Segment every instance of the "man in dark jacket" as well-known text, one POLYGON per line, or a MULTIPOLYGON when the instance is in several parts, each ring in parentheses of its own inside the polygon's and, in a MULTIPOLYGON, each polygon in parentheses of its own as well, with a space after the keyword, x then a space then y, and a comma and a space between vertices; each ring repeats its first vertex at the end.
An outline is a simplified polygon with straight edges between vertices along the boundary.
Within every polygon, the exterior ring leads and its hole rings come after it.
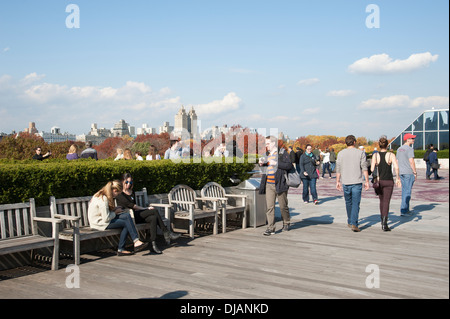
POLYGON ((268 136, 266 139, 266 148, 269 154, 267 157, 261 158, 259 160, 259 165, 262 167, 266 167, 266 172, 262 175, 259 193, 261 194, 265 194, 267 207, 266 218, 267 216, 267 228, 263 235, 269 236, 275 234, 275 204, 278 197, 283 223, 283 231, 289 231, 290 218, 287 195, 289 187, 286 182, 285 174, 294 167, 293 166, 290 160, 289 154, 283 149, 278 150, 278 139, 272 136, 268 136))
POLYGON ((434 152, 433 151, 434 147, 433 144, 430 144, 424 155, 424 157, 423 159, 426 163, 426 179, 428 180, 432 179, 430 177, 432 173, 432 170, 431 165, 429 159, 429 155, 434 152))

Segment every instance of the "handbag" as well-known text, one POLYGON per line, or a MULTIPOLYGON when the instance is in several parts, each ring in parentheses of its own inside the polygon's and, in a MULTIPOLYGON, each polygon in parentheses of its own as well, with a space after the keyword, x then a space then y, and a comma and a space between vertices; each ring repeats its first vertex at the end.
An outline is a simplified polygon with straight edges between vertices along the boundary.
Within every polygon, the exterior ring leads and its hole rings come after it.
POLYGON ((378 171, 378 164, 376 164, 374 170, 372 174, 373 178, 372 179, 373 187, 376 195, 380 195, 381 190, 379 182, 378 171))
POLYGON ((438 163, 432 163, 431 166, 432 169, 439 169, 440 168, 440 164, 438 163))
POLYGON ((296 170, 295 167, 288 172, 285 172, 285 174, 286 184, 290 187, 298 188, 301 183, 301 179, 300 176, 296 170))

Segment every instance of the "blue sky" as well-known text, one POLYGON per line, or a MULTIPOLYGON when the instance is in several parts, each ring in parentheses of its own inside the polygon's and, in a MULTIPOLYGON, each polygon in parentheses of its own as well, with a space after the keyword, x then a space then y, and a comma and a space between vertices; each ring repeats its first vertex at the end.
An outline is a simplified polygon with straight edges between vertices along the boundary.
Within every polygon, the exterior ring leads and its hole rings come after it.
POLYGON ((275 128, 293 138, 310 134, 345 136, 349 134, 376 139, 383 134, 393 138, 423 111, 432 107, 448 108, 449 94, 449 7, 448 0, 418 1, 363 1, 359 0, 325 1, 233 1, 151 1, 145 0, 123 1, 104 0, 88 1, 16 1, 0 1, 0 132, 21 131, 33 120, 39 130, 48 131, 54 126, 75 134, 87 133, 92 122, 109 129, 122 118, 137 128, 146 123, 152 127, 159 127, 165 120, 174 125, 174 115, 182 105, 196 108, 203 130, 215 125, 236 124, 252 128, 275 128), (67 28, 66 19, 73 12, 66 12, 66 6, 72 3, 79 7, 80 28, 67 28), (367 28, 366 19, 375 12, 365 12, 370 3, 379 7, 379 28, 367 28))

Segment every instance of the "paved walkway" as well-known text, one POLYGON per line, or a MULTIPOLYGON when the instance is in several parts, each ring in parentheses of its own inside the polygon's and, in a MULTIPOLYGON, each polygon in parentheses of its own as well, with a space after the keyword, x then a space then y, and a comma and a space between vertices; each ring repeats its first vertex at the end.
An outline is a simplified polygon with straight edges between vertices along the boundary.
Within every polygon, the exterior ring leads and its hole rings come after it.
MULTIPOLYGON (((414 214, 410 217, 400 217, 401 188, 395 187, 390 205, 389 222, 390 227, 408 230, 437 232, 448 234, 449 228, 449 170, 441 170, 440 175, 443 178, 439 180, 425 180, 425 170, 419 169, 418 172, 419 176, 413 187, 412 197, 410 206, 414 214)), ((322 223, 347 223, 343 193, 335 189, 336 180, 334 173, 331 178, 325 177, 317 181, 317 185, 319 200, 319 205, 308 204, 304 204, 302 198, 302 185, 296 189, 290 189, 288 198, 292 214, 294 219, 310 219, 322 223)), ((379 206, 379 200, 372 187, 367 191, 363 190, 360 215, 360 225, 362 229, 373 226, 380 223, 379 206)))

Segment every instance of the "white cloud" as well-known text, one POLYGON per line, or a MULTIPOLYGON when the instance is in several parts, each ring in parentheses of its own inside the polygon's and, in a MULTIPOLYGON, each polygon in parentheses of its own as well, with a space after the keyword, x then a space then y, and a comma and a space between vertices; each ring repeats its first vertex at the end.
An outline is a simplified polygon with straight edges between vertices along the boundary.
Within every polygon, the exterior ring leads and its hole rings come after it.
POLYGON ((39 75, 35 73, 30 73, 21 79, 17 80, 8 75, 0 75, 0 110, 4 119, 8 118, 12 120, 2 124, 2 130, 19 130, 29 121, 33 121, 40 126, 39 129, 48 130, 57 122, 64 130, 71 131, 77 134, 88 131, 91 123, 104 121, 102 125, 111 126, 120 119, 124 118, 132 125, 139 125, 150 120, 154 126, 160 125, 163 121, 173 121, 173 116, 181 104, 181 98, 173 94, 170 88, 166 87, 156 90, 141 82, 128 81, 121 87, 99 86, 73 86, 44 82, 45 75, 39 75))
POLYGON ((449 106, 449 97, 439 96, 419 97, 413 99, 406 95, 395 95, 393 96, 386 97, 379 99, 370 99, 362 102, 358 107, 358 109, 381 110, 393 110, 405 108, 426 108, 437 107, 437 108, 449 106))
POLYGON ((327 93, 327 96, 340 97, 345 97, 350 96, 355 94, 356 92, 352 90, 332 90, 327 93))
POLYGON ((349 66, 348 69, 351 73, 368 74, 386 74, 410 72, 421 68, 428 67, 432 62, 436 62, 438 58, 438 55, 432 55, 429 51, 424 53, 413 54, 405 60, 394 60, 386 53, 374 55, 358 60, 349 66))
POLYGON ((316 114, 320 112, 320 108, 316 107, 318 108, 307 108, 302 111, 302 114, 307 115, 316 114))
POLYGON ((297 85, 302 86, 308 86, 316 84, 320 82, 321 81, 317 78, 309 78, 311 79, 306 79, 300 80, 297 84, 297 85))
POLYGON ((5 53, 11 50, 10 49, 9 47, 5 47, 5 48, 1 51, 5 53))
POLYGON ((194 104, 194 108, 197 114, 203 116, 216 115, 221 113, 225 113, 236 110, 240 109, 242 100, 237 96, 235 92, 229 92, 224 98, 220 100, 215 100, 209 103, 197 105, 196 107, 194 104))

